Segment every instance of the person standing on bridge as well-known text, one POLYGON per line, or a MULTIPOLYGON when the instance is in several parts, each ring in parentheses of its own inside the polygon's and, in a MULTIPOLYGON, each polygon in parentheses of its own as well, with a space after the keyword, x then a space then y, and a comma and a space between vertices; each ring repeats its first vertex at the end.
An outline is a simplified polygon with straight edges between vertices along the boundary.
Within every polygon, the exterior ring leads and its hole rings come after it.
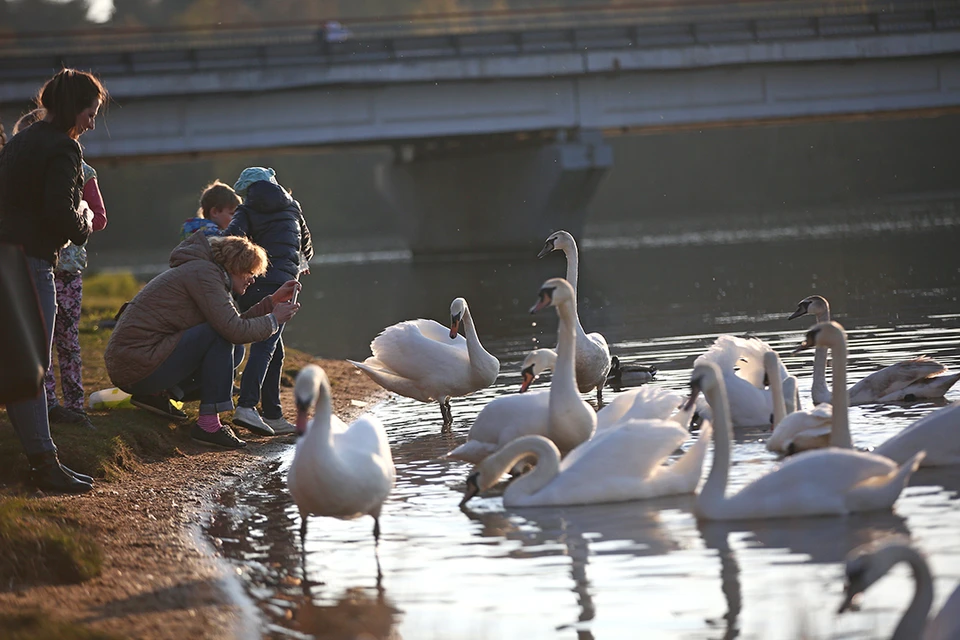
MULTIPOLYGON (((301 272, 309 273, 308 264, 313 255, 311 236, 299 203, 277 182, 273 168, 249 167, 241 172, 233 190, 245 200, 237 209, 225 235, 242 235, 264 248, 270 257, 270 266, 238 300, 240 309, 244 311, 258 302, 263 296, 271 294, 290 279, 298 279, 301 272)), ((281 323, 278 331, 265 340, 252 344, 241 379, 239 398, 232 422, 260 435, 288 434, 295 432, 295 427, 283 417, 280 399, 280 384, 284 354, 281 323), (263 416, 255 409, 259 401, 263 416)))
MULTIPOLYGON (((94 128, 94 121, 108 94, 97 78, 88 73, 66 68, 47 81, 40 90, 36 103, 46 111, 42 119, 10 139, 0 152, 0 241, 22 246, 38 296, 46 332, 46 363, 50 360, 57 304, 54 274, 59 250, 70 242, 81 246, 92 232, 94 213, 82 199, 83 177, 82 167, 83 157, 78 139, 81 134, 94 128)), ((31 482, 40 489, 77 493, 92 489, 92 477, 74 472, 61 464, 50 432, 45 391, 41 390, 37 397, 7 404, 7 413, 29 461, 31 482)))

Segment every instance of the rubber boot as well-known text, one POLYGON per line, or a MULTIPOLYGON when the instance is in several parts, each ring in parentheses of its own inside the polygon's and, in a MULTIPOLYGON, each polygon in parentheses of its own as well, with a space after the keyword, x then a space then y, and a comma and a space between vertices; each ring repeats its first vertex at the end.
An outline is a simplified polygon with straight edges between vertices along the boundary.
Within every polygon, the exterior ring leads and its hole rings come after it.
POLYGON ((93 485, 93 477, 75 471, 66 466, 60 461, 60 465, 64 472, 78 480, 85 483, 93 485))
POLYGON ((92 490, 92 484, 79 480, 65 471, 60 465, 56 451, 50 451, 39 454, 27 455, 31 468, 31 481, 39 489, 69 493, 83 493, 92 490))

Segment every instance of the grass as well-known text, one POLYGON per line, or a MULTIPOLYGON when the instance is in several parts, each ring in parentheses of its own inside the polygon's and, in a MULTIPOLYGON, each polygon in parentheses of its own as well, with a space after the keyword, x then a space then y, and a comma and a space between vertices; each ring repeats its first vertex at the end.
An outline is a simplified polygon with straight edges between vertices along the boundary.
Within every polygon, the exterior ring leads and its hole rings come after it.
POLYGON ((6 640, 116 640, 119 636, 91 630, 79 625, 61 621, 51 618, 49 614, 44 612, 28 612, 16 614, 0 614, 0 638, 6 640))

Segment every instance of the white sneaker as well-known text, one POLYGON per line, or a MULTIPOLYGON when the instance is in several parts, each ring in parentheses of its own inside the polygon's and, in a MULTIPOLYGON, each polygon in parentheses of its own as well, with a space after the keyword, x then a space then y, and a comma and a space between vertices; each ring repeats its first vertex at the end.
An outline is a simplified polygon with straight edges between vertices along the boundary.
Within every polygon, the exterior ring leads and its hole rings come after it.
POLYGON ((259 435, 267 436, 271 436, 275 435, 275 431, 263 420, 255 408, 240 407, 238 406, 234 412, 233 421, 235 425, 241 426, 259 435))
POLYGON ((291 423, 282 416, 276 419, 262 419, 277 435, 283 435, 295 433, 296 429, 295 425, 291 423))

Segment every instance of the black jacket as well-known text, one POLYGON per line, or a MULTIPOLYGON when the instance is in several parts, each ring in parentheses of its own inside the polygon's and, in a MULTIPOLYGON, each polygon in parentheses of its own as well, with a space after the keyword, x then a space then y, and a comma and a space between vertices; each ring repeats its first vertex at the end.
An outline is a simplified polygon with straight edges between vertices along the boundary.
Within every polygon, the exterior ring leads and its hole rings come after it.
POLYGON ((265 275, 257 281, 279 284, 298 277, 301 252, 307 261, 314 257, 311 236, 299 204, 280 186, 268 181, 258 181, 249 186, 245 200, 237 209, 224 235, 246 236, 249 240, 263 247, 269 256, 270 264, 265 275))
POLYGON ((92 230, 86 215, 79 211, 83 183, 81 166, 82 154, 79 144, 65 133, 55 129, 50 123, 39 121, 12 137, 0 151, 0 241, 21 245, 27 255, 56 264, 58 250, 70 241, 79 246, 86 241, 92 230))

